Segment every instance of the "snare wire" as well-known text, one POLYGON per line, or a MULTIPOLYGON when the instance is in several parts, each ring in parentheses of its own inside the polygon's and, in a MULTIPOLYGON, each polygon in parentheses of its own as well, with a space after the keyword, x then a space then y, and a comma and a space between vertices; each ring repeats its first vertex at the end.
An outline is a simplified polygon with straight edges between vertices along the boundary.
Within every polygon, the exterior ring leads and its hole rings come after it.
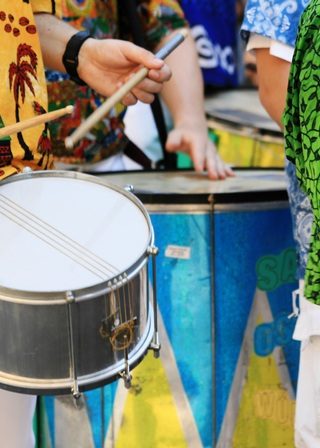
POLYGON ((128 296, 129 306, 130 320, 134 318, 133 311, 132 302, 133 304, 133 286, 132 282, 127 282, 127 286, 128 296))
POLYGON ((2 198, 2 204, 0 203, 0 213, 27 231, 48 244, 52 247, 88 270, 100 278, 104 280, 111 274, 113 276, 121 272, 115 267, 69 237, 60 231, 38 217, 0 193, 0 201, 2 198))
MULTIPOLYGON (((117 298, 117 299, 119 310, 120 322, 121 324, 125 322, 126 321, 125 317, 123 320, 122 309, 121 302, 120 291, 118 288, 116 292, 117 298)), ((125 315, 125 312, 124 313, 125 315)))

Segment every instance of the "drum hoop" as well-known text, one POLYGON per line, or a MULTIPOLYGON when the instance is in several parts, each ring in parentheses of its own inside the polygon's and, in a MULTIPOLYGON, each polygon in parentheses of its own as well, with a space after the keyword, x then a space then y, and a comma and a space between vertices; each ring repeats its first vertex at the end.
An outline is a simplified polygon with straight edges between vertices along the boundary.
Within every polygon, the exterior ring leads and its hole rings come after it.
MULTIPOLYGON (((108 294, 112 291, 118 290, 125 285, 123 279, 119 279, 119 275, 103 282, 84 288, 65 291, 56 291, 52 292, 48 291, 27 291, 4 287, 0 286, 0 300, 15 303, 21 303, 25 305, 45 305, 49 306, 54 305, 65 305, 67 302, 67 297, 71 293, 73 298, 76 303, 83 301, 92 299, 98 296, 108 294)), ((125 281, 128 282, 132 279, 142 270, 148 259, 148 255, 143 255, 140 259, 131 266, 128 274, 125 272, 125 281)), ((122 272, 120 276, 124 274, 122 272)))
POLYGON ((265 128, 259 128, 255 126, 251 126, 247 124, 234 123, 217 119, 210 117, 207 121, 208 127, 213 129, 217 131, 231 133, 229 134, 260 141, 258 142, 278 144, 284 145, 284 138, 282 133, 280 129, 276 130, 265 128))
POLYGON ((72 292, 73 296, 77 301, 84 300, 97 296, 99 294, 105 294, 116 288, 110 284, 115 284, 115 281, 121 283, 120 276, 124 274, 128 281, 136 275, 142 268, 147 261, 149 254, 149 249, 154 243, 154 230, 149 216, 142 202, 133 194, 113 184, 101 180, 92 175, 71 171, 51 170, 49 171, 41 171, 22 173, 12 176, 0 182, 0 188, 4 185, 23 180, 35 178, 48 178, 53 177, 75 179, 87 181, 97 184, 115 191, 121 194, 136 205, 142 213, 147 223, 149 231, 149 243, 142 254, 128 270, 120 273, 112 278, 88 287, 76 289, 69 291, 27 291, 11 288, 7 288, 0 285, 0 299, 15 302, 20 302, 37 305, 44 304, 48 305, 55 304, 61 304, 66 302, 66 293, 72 292))

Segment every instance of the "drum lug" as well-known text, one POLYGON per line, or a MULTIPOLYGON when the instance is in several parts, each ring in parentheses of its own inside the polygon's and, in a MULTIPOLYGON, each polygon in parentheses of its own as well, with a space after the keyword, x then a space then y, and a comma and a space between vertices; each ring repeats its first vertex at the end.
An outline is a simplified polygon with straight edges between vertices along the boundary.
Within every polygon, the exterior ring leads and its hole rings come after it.
POLYGON ((79 400, 80 399, 82 394, 80 393, 77 382, 75 381, 74 385, 71 390, 74 401, 75 406, 78 407, 80 403, 79 400))
POLYGON ((67 305, 68 325, 68 332, 70 360, 70 371, 72 375, 73 382, 73 386, 71 390, 75 403, 79 399, 81 395, 79 391, 77 376, 77 372, 75 356, 74 341, 74 336, 72 318, 72 307, 75 302, 75 297, 72 291, 67 291, 65 297, 67 305))
POLYGON ((154 339, 151 343, 149 349, 152 350, 153 350, 155 359, 160 357, 160 352, 161 346, 159 338, 159 333, 157 332, 155 332, 154 339))
POLYGON ((153 340, 150 345, 150 349, 152 349, 154 353, 154 358, 159 358, 161 345, 159 340, 158 325, 158 318, 157 314, 158 310, 157 299, 157 287, 156 264, 156 256, 158 255, 159 251, 158 247, 154 246, 148 246, 148 253, 152 258, 152 264, 153 286, 153 298, 154 320, 154 335, 153 340))
POLYGON ((152 256, 154 256, 158 255, 159 251, 158 247, 154 246, 149 246, 147 250, 147 253, 152 256))
POLYGON ((130 373, 128 374, 124 372, 123 372, 120 374, 124 382, 124 385, 126 389, 130 389, 132 385, 132 375, 130 373))
POLYGON ((124 188, 124 190, 130 193, 133 193, 134 191, 134 189, 133 185, 129 184, 126 184, 124 188))
POLYGON ((75 394, 72 388, 73 396, 73 404, 75 408, 75 409, 79 410, 83 409, 83 408, 85 405, 83 398, 83 394, 78 392, 78 393, 75 394))
POLYGON ((25 166, 22 171, 21 174, 31 173, 33 171, 31 167, 27 166, 25 166))
POLYGON ((68 304, 70 304, 75 302, 75 297, 72 291, 67 291, 66 294, 66 300, 68 304))
POLYGON ((122 379, 123 379, 125 388, 128 389, 130 389, 132 384, 132 376, 130 372, 130 368, 128 360, 128 351, 129 350, 125 349, 125 369, 119 374, 122 379))

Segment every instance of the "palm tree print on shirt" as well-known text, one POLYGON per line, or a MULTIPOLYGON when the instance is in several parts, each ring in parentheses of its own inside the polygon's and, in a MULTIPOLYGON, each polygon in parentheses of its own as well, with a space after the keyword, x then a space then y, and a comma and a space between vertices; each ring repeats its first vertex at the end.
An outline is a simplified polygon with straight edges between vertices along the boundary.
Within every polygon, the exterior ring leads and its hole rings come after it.
MULTIPOLYGON (((17 49, 17 57, 16 62, 11 62, 9 69, 9 75, 10 91, 12 88, 15 102, 15 112, 16 122, 20 121, 19 111, 20 107, 19 100, 21 95, 21 102, 24 103, 26 94, 26 88, 28 88, 35 97, 35 94, 32 81, 31 76, 37 81, 37 68, 38 60, 35 52, 29 44, 20 44, 17 49)), ((33 160, 33 155, 29 147, 24 140, 22 133, 18 131, 17 136, 18 140, 25 153, 24 160, 33 160)))
MULTIPOLYGON (((50 159, 50 155, 52 148, 51 141, 49 137, 49 128, 48 123, 44 123, 44 128, 39 138, 37 146, 37 150, 42 156, 38 163, 38 166, 42 166, 45 169, 49 168, 50 159)), ((39 115, 46 113, 46 111, 37 101, 33 101, 33 107, 34 111, 39 115)))

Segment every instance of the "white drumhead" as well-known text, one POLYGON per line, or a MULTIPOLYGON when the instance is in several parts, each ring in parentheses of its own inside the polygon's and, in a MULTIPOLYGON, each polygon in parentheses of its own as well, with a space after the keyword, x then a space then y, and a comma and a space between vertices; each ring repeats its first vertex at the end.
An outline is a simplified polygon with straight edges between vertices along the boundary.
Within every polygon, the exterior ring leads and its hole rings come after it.
POLYGON ((74 290, 92 286, 125 272, 144 254, 150 242, 151 231, 148 219, 143 211, 125 191, 117 191, 115 187, 103 185, 95 182, 95 177, 79 175, 75 178, 52 172, 48 175, 23 177, 12 182, 0 184, 0 227, 2 232, 0 258, 0 286, 26 291, 38 291, 48 292, 74 290))

